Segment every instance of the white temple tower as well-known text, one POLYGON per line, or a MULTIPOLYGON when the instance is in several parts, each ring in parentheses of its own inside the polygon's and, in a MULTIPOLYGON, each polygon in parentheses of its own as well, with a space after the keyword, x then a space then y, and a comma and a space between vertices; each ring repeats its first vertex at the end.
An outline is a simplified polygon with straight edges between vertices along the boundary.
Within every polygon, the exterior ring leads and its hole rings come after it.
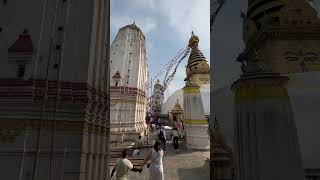
POLYGON ((143 133, 146 128, 145 118, 147 105, 146 93, 147 73, 147 62, 145 42, 145 38, 141 30, 134 23, 121 28, 115 38, 111 46, 110 54, 111 96, 110 118, 111 128, 111 141, 123 141, 121 140, 129 141, 133 140, 143 133))
POLYGON ((1 179, 27 179, 42 180, 46 179, 55 180, 65 179, 72 180, 104 180, 109 178, 108 158, 109 124, 108 111, 109 79, 107 58, 109 54, 109 1, 105 0, 97 1, 34 0, 31 5, 29 1, 2 1, 0 8, 0 112, 0 159, 1 179))
POLYGON ((208 121, 205 115, 203 98, 200 92, 200 86, 209 82, 209 73, 210 71, 209 66, 205 58, 202 53, 198 48, 199 39, 192 31, 192 35, 189 41, 189 47, 192 49, 189 58, 186 73, 187 73, 186 84, 183 90, 183 116, 185 125, 186 135, 186 141, 187 147, 192 149, 199 150, 210 150, 210 138, 208 132, 208 121))
POLYGON ((210 139, 208 133, 208 122, 205 117, 203 104, 202 99, 200 92, 200 86, 195 85, 189 82, 188 81, 186 85, 183 89, 183 103, 184 109, 183 114, 185 126, 186 136, 186 144, 188 148, 198 150, 206 150, 210 149, 210 139))

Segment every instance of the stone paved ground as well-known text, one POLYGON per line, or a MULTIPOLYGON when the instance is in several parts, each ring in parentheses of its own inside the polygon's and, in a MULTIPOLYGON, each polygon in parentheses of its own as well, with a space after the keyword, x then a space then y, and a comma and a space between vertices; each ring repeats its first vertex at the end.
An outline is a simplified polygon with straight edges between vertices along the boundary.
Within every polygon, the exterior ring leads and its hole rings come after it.
MULTIPOLYGON (((165 153, 163 161, 164 167, 165 180, 209 180, 210 175, 209 166, 209 151, 187 151, 181 142, 180 147, 181 147, 180 152, 174 152, 173 147, 171 142, 167 142, 167 150, 165 153)), ((133 172, 130 173, 129 180, 148 180, 149 175, 148 168, 145 166, 141 174, 133 172)), ((145 156, 145 149, 140 156, 145 156)))

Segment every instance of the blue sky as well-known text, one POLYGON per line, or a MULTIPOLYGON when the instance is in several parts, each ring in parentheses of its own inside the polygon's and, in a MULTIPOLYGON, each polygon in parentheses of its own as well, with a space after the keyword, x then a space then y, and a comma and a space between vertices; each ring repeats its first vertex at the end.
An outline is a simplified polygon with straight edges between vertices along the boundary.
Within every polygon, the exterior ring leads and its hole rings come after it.
MULTIPOLYGON (((128 24, 132 24, 135 20, 136 25, 141 28, 146 38, 147 54, 150 76, 154 77, 159 70, 160 64, 165 64, 174 57, 175 57, 179 50, 187 46, 188 41, 191 35, 192 30, 200 39, 199 47, 202 51, 209 62, 210 60, 210 35, 209 28, 210 0, 111 0, 111 41, 113 41, 119 29, 128 24)), ((170 86, 165 94, 166 97, 178 89, 183 87, 184 85, 186 58, 183 64, 181 64, 176 75, 175 79, 171 82, 170 86)), ((162 81, 164 77, 160 77, 160 81, 162 81)))

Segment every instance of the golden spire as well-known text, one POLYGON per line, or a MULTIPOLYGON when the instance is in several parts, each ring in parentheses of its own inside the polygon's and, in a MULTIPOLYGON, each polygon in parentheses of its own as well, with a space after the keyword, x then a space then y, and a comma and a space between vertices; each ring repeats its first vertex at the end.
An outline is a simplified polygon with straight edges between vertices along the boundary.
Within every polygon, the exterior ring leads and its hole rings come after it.
POLYGON ((173 108, 172 111, 182 111, 181 105, 179 104, 179 100, 177 99, 176 103, 173 108))
POLYGON ((193 47, 197 47, 199 42, 199 37, 193 34, 195 33, 192 31, 191 38, 190 37, 188 47, 193 48, 193 47))

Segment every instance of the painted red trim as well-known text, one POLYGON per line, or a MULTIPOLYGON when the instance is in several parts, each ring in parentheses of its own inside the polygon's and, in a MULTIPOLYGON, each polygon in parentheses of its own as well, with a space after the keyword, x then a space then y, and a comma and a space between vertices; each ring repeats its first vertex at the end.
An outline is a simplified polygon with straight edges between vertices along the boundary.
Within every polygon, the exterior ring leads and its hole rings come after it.
POLYGON ((8 48, 8 52, 9 54, 14 53, 29 53, 33 54, 35 50, 34 49, 33 43, 31 38, 30 35, 26 34, 21 34, 23 35, 19 35, 18 39, 16 40, 12 46, 8 48))
MULTIPOLYGON (((57 90, 59 87, 59 99, 66 99, 64 100, 70 99, 76 101, 88 101, 89 98, 94 100, 98 98, 106 99, 108 96, 107 92, 102 92, 95 89, 91 86, 86 83, 77 83, 61 81, 48 81, 48 89, 47 94, 50 98, 56 98, 57 94, 57 90)), ((9 98, 20 97, 27 97, 31 98, 32 97, 38 99, 42 99, 46 90, 46 86, 47 82, 44 80, 34 80, 12 79, 0 79, 0 98, 6 98, 11 97, 9 98)))

